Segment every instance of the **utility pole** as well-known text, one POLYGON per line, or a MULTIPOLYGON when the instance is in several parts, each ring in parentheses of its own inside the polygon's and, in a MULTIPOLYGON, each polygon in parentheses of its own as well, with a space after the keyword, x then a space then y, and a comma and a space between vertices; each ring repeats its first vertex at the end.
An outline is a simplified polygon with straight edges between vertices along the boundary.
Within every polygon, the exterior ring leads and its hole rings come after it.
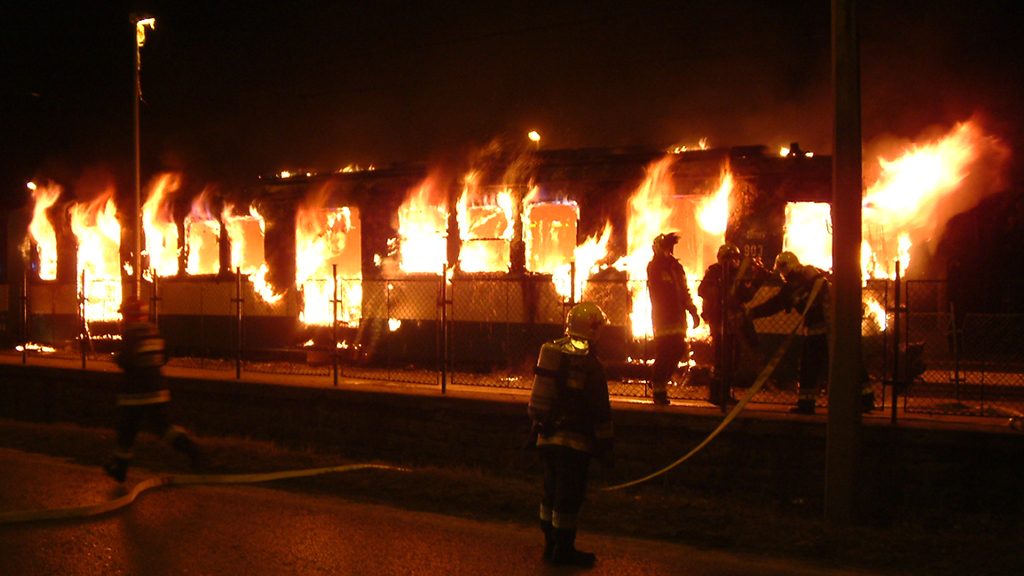
POLYGON ((825 518, 831 523, 847 524, 855 521, 858 470, 861 445, 861 417, 859 400, 862 374, 861 341, 862 300, 860 255, 862 232, 862 153, 859 42, 855 14, 856 0, 832 0, 832 42, 834 105, 833 197, 831 206, 833 227, 833 268, 834 290, 830 370, 826 448, 825 518))
POLYGON ((133 80, 134 138, 134 223, 135 259, 133 272, 135 276, 134 297, 141 298, 142 266, 142 260, 141 256, 142 246, 141 182, 140 139, 139 105, 142 97, 140 77, 141 61, 140 49, 145 44, 145 27, 155 28, 155 21, 153 17, 145 14, 132 14, 130 19, 135 28, 136 36, 133 80))

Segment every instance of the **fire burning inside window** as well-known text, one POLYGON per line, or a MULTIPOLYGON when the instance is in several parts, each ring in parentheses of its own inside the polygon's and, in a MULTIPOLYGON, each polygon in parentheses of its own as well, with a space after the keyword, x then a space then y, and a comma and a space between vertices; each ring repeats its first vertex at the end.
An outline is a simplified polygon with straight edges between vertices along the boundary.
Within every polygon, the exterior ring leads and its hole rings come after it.
POLYGON ((38 269, 39 278, 43 280, 55 280, 57 270, 57 249, 56 232, 46 213, 57 201, 63 189, 59 186, 52 183, 44 186, 29 185, 34 203, 32 219, 29 226, 29 235, 35 245, 39 260, 38 269))
POLYGON ((349 207, 329 208, 322 207, 323 198, 311 206, 300 207, 296 219, 296 281, 303 295, 303 304, 300 320, 308 325, 332 325, 334 318, 332 306, 337 289, 337 314, 339 323, 349 326, 357 326, 361 317, 362 285, 360 234, 360 223, 358 209, 349 207), (333 283, 335 266, 337 271, 337 284, 333 283))
POLYGON ((447 202, 443 198, 443 191, 436 190, 430 178, 410 193, 399 209, 399 266, 402 271, 408 273, 429 273, 440 274, 447 261, 447 230, 448 208, 447 202))
POLYGON ((192 203, 191 210, 184 220, 187 253, 186 272, 190 275, 215 274, 219 272, 220 262, 220 242, 221 226, 211 206, 211 194, 210 189, 205 189, 192 203))
POLYGON ((230 247, 230 269, 249 276, 255 291, 265 302, 272 303, 279 301, 284 294, 276 294, 266 280, 268 269, 265 259, 265 241, 266 227, 265 220, 254 205, 249 205, 249 215, 235 215, 233 205, 226 204, 221 216, 225 227, 230 247))
POLYGON ((161 277, 177 275, 179 267, 178 228, 174 220, 173 207, 169 197, 180 187, 180 175, 176 173, 164 173, 153 179, 147 199, 142 208, 143 226, 145 241, 145 253, 149 258, 149 268, 161 277))
POLYGON ((524 200, 523 225, 526 256, 526 266, 529 271, 543 273, 553 273, 568 265, 574 260, 577 238, 577 225, 579 218, 579 208, 576 202, 570 201, 547 202, 533 201, 528 197, 524 200))
POLYGON ((71 228, 78 242, 77 260, 79 292, 85 296, 85 317, 87 322, 100 321, 117 321, 120 317, 118 311, 122 297, 120 260, 120 246, 121 228, 116 216, 116 208, 113 200, 114 192, 110 190, 88 204, 76 203, 70 207, 71 228))
POLYGON ((474 172, 466 176, 464 189, 457 206, 457 216, 462 243, 459 258, 460 269, 465 272, 508 272, 510 264, 510 247, 513 234, 513 199, 511 190, 501 187, 492 191, 484 190, 478 181, 478 174, 474 172))

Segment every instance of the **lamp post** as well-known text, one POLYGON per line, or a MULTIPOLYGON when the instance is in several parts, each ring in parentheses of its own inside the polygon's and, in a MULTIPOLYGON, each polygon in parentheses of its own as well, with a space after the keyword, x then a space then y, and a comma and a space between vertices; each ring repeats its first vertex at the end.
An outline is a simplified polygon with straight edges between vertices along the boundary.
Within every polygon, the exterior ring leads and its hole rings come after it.
POLYGON ((135 25, 136 35, 134 77, 133 82, 134 96, 133 100, 134 116, 134 189, 135 194, 134 207, 135 249, 135 264, 134 268, 135 280, 134 296, 141 297, 142 261, 141 257, 142 243, 141 185, 140 173, 141 169, 140 154, 139 105, 141 97, 140 68, 141 70, 140 49, 144 44, 146 27, 155 30, 155 19, 147 14, 131 14, 131 22, 135 25))

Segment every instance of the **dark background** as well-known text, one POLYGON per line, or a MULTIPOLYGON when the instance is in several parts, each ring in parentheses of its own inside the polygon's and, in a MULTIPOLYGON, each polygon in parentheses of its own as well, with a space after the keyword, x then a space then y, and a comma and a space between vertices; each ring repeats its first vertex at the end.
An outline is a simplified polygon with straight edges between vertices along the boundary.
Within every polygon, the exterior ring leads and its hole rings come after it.
MULTIPOLYGON (((694 145, 704 137, 712 147, 763 144, 773 149, 799 141, 803 149, 830 154, 832 125, 829 1, 796 0, 483 2, 218 2, 123 1, 70 3, 17 1, 0 7, 0 139, 0 193, 3 208, 22 206, 28 196, 25 181, 50 177, 86 195, 112 180, 124 195, 132 189, 134 28, 128 18, 135 11, 149 12, 158 20, 141 51, 143 103, 141 113, 143 181, 161 169, 181 169, 192 182, 215 182, 228 189, 251 184, 258 175, 288 170, 334 171, 350 164, 377 166, 466 154, 496 138, 521 142, 529 130, 539 130, 544 148, 694 145)), ((863 122, 866 161, 892 141, 906 143, 972 118, 1014 151, 1020 150, 1024 80, 1018 38, 1024 18, 1010 2, 862 1, 858 6, 862 40, 863 122)), ((949 230, 986 249, 1005 244, 1003 259, 1018 257, 1020 168, 1013 161, 1002 194, 990 197, 974 210, 975 234, 958 223, 949 230), (986 218, 989 211, 1001 221, 996 227, 986 218)))

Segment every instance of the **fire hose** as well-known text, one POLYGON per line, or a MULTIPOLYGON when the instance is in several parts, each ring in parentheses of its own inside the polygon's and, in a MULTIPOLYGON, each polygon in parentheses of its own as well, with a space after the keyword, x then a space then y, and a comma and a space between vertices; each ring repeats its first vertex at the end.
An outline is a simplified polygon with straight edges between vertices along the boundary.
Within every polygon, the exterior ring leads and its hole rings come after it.
POLYGON ((825 283, 824 279, 819 279, 814 285, 800 318, 787 337, 761 372, 756 380, 743 397, 726 416, 720 425, 714 430, 700 443, 684 456, 660 470, 641 478, 621 484, 600 488, 601 491, 613 491, 642 483, 661 475, 683 463, 711 442, 728 424, 732 422, 764 384, 774 371, 789 347, 797 332, 803 324, 804 317, 821 289, 825 283))
POLYGON ((132 503, 138 495, 147 490, 164 486, 176 485, 225 484, 245 484, 312 476, 335 472, 344 472, 365 469, 381 469, 401 471, 409 471, 404 468, 379 464, 352 464, 332 467, 253 474, 211 475, 168 475, 149 478, 136 485, 126 494, 118 498, 97 504, 69 508, 17 511, 0 513, 0 525, 35 521, 92 517, 125 507, 132 503))

